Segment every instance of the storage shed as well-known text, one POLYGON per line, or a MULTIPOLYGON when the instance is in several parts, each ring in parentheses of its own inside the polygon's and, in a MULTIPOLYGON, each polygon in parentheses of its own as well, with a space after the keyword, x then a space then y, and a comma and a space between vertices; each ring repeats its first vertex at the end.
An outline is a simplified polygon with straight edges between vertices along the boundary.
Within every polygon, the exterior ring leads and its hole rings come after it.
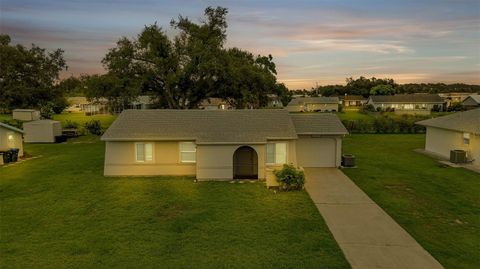
POLYGON ((36 121, 28 122, 23 125, 25 135, 24 139, 26 143, 55 143, 55 136, 62 136, 62 129, 60 121, 48 120, 38 120, 36 121))
POLYGON ((39 120, 40 118, 40 111, 32 109, 14 109, 12 115, 13 119, 24 121, 32 121, 39 120))

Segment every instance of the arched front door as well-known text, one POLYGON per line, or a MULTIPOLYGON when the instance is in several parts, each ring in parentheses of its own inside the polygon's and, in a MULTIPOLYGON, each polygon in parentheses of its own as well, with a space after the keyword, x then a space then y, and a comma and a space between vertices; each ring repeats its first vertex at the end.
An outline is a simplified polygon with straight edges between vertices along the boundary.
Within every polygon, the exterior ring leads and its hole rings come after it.
POLYGON ((248 146, 242 146, 237 149, 234 153, 233 158, 233 179, 258 179, 258 157, 256 151, 252 148, 248 146))

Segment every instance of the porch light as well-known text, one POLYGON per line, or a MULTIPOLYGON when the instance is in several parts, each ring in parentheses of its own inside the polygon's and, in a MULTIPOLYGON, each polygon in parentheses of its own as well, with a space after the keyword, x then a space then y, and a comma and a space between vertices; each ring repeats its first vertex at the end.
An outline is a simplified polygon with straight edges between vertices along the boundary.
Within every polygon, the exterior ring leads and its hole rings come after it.
POLYGON ((8 135, 8 140, 11 141, 15 140, 14 139, 13 135, 11 134, 8 135))

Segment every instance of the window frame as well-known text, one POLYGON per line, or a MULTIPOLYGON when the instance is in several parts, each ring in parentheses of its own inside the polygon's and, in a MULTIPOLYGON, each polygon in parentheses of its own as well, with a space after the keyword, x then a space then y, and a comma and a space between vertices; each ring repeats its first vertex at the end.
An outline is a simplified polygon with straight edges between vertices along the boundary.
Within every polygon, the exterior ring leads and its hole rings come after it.
POLYGON ((134 157, 135 163, 151 163, 155 161, 155 146, 154 142, 135 142, 134 145, 134 149, 135 153, 134 157), (152 154, 151 160, 147 160, 147 156, 146 151, 147 153, 146 146, 148 144, 150 144, 152 148, 152 154), (143 160, 138 160, 138 145, 143 145, 143 160))
POLYGON ((265 146, 265 164, 268 165, 280 165, 287 164, 288 162, 288 143, 286 142, 267 142, 267 143, 265 146), (277 157, 277 144, 281 144, 285 145, 285 162, 278 162, 277 157), (273 154, 274 162, 269 162, 268 157, 267 149, 269 144, 272 145, 274 145, 273 150, 274 148, 273 154))
POLYGON ((466 145, 470 145, 470 133, 464 132, 462 137, 463 139, 463 144, 466 145))
POLYGON ((196 157, 197 149, 197 144, 193 141, 181 141, 178 143, 179 151, 179 162, 183 164, 194 164, 196 163, 197 155, 196 157), (186 161, 182 159, 182 153, 194 153, 194 156, 195 160, 194 161, 190 161, 186 160, 186 161), (182 151, 182 144, 186 144, 184 143, 190 143, 194 145, 194 151, 182 151))

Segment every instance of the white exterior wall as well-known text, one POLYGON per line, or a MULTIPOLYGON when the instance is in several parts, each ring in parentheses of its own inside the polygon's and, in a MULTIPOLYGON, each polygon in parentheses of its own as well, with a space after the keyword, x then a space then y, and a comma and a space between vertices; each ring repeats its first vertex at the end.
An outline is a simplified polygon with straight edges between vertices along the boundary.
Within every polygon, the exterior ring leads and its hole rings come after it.
POLYGON ((13 119, 24 121, 30 121, 39 120, 40 118, 40 112, 38 111, 23 111, 13 110, 12 115, 13 119))
POLYGON ((55 143, 55 136, 59 136, 62 135, 62 128, 60 122, 54 122, 46 121, 48 122, 37 121, 39 122, 34 121, 24 124, 25 140, 26 143, 55 143))
POLYGON ((463 144, 463 132, 460 132, 449 130, 432 127, 427 127, 426 137, 425 150, 432 152, 449 159, 450 157, 450 150, 455 150, 455 149, 467 151, 471 159, 475 159, 474 165, 480 166, 480 135, 470 134, 470 144, 463 144))
POLYGON ((0 126, 0 151, 6 151, 12 148, 19 148, 19 156, 23 156, 23 137, 22 133, 16 132, 9 129, 5 128, 2 126, 0 126))

